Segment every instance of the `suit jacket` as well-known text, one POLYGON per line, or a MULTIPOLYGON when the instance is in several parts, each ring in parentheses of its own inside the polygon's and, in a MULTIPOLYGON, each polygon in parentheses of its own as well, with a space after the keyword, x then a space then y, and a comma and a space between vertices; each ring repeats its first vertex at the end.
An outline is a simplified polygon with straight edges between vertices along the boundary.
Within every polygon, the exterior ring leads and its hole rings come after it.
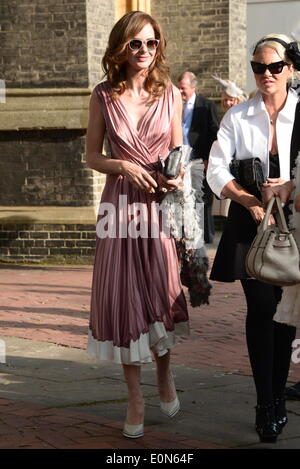
POLYGON ((214 102, 198 94, 196 98, 188 137, 190 145, 200 158, 207 160, 209 155, 212 144, 216 139, 219 126, 219 123, 217 115, 217 110, 214 102))

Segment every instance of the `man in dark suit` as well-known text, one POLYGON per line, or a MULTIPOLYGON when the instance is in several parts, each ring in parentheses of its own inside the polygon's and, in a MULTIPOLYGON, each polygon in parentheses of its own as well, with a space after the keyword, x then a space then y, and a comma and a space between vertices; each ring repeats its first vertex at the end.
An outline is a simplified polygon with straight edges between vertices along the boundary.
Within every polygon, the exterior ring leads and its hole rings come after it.
MULTIPOLYGON (((183 101, 183 114, 182 118, 183 134, 183 143, 192 146, 191 159, 203 159, 205 171, 207 167, 209 154, 212 144, 217 137, 217 133, 219 125, 216 106, 212 101, 200 95, 196 95, 197 79, 195 75, 191 72, 185 72, 178 79, 178 87, 181 93, 183 101)), ((212 243, 214 238, 214 225, 212 212, 213 198, 213 194, 207 183, 206 178, 204 178, 203 185, 204 194, 203 198, 204 206, 204 239, 205 243, 212 243)), ((198 183, 195 179, 196 173, 194 176, 195 183, 198 183)), ((194 188, 193 179, 192 184, 194 188)))

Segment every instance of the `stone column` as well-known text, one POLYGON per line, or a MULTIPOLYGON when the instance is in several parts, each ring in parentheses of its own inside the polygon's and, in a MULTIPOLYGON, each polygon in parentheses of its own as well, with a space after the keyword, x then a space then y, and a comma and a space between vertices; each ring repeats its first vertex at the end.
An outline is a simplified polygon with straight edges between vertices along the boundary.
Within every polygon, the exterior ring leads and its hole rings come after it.
POLYGON ((244 89, 246 89, 247 76, 247 60, 249 60, 249 54, 247 50, 247 2, 244 0, 230 0, 229 7, 229 78, 244 89))

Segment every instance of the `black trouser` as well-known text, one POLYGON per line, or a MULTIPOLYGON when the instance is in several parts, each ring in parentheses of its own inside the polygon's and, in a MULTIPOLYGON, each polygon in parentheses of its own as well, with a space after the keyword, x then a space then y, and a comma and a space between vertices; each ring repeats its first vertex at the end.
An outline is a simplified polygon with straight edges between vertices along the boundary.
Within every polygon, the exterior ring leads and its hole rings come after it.
POLYGON ((248 351, 257 393, 257 403, 261 405, 267 405, 272 403, 275 398, 284 396, 285 387, 288 375, 292 350, 292 343, 295 338, 297 328, 273 321, 273 317, 276 311, 277 304, 280 300, 282 292, 281 288, 263 283, 256 280, 248 279, 250 280, 241 280, 247 303, 246 334, 248 351))
POLYGON ((204 213, 204 239, 205 243, 213 243, 215 234, 214 224, 214 220, 212 212, 213 202, 214 198, 213 197, 213 193, 208 184, 206 178, 204 178, 203 183, 203 191, 204 213))

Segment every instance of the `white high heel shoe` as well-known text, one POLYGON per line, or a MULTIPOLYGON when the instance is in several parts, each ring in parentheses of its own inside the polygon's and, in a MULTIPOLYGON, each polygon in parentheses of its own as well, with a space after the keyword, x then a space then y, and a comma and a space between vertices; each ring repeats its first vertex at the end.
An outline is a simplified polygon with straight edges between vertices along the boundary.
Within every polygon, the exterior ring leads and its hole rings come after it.
POLYGON ((144 435, 144 425, 142 424, 135 425, 131 425, 126 422, 125 422, 123 430, 123 435, 128 438, 136 438, 143 437, 144 435))
MULTIPOLYGON (((124 425, 122 435, 128 438, 139 438, 144 436, 144 425, 143 423, 139 424, 129 424, 127 423, 128 413, 124 425)), ((143 421, 144 417, 140 419, 143 421)))
POLYGON ((171 383, 173 386, 176 396, 174 400, 169 402, 166 402, 160 401, 160 408, 162 413, 171 418, 173 417, 179 412, 180 408, 180 402, 177 395, 174 380, 172 373, 171 371, 170 373, 170 379, 171 383))
POLYGON ((160 401, 160 408, 162 413, 171 418, 173 417, 179 412, 180 408, 180 402, 177 396, 176 397, 173 401, 169 402, 164 402, 160 401))

